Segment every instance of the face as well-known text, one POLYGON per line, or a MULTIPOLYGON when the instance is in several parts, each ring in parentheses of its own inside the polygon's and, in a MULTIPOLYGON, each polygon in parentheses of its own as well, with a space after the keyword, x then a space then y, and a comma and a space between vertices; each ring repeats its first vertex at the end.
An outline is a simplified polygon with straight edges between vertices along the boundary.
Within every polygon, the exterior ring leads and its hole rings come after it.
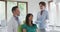
POLYGON ((17 7, 15 12, 17 16, 21 16, 20 15, 19 7, 18 9, 17 7))
POLYGON ((32 21, 33 17, 32 14, 29 18, 29 21, 32 21))
POLYGON ((40 6, 39 4, 40 8, 41 11, 45 10, 45 5, 44 7, 41 3, 40 6))
POLYGON ((32 19, 33 21, 33 17, 32 14, 29 18, 29 23, 31 24, 32 19))

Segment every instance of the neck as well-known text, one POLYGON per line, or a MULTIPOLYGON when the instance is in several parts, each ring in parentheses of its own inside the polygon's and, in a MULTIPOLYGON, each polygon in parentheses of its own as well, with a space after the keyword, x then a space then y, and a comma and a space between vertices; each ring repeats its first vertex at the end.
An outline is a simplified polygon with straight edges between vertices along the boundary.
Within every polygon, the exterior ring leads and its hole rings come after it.
MULTIPOLYGON (((29 23, 30 26, 32 26, 32 23, 29 23)), ((30 22, 31 22, 31 21, 30 20, 30 22)))
POLYGON ((16 14, 14 14, 12 15, 16 17, 16 14))
POLYGON ((45 10, 40 10, 43 11, 45 10))
POLYGON ((28 24, 31 26, 32 26, 32 24, 28 24))
POLYGON ((40 11, 45 11, 45 9, 44 9, 40 11))

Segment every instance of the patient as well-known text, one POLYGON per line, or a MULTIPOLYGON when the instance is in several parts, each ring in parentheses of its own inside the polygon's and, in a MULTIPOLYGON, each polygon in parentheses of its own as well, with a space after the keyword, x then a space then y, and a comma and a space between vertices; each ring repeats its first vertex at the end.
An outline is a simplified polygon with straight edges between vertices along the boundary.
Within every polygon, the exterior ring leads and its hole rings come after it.
POLYGON ((26 22, 25 23, 22 27, 23 28, 22 31, 25 32, 37 32, 37 27, 34 23, 33 25, 33 15, 31 14, 27 14, 26 18, 26 22))

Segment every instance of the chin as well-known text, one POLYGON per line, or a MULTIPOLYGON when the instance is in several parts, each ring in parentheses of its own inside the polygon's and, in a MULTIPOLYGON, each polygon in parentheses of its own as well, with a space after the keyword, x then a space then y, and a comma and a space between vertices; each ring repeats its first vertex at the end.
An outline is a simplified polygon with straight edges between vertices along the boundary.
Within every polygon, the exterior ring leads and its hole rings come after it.
POLYGON ((18 16, 20 16, 19 14, 18 16))
POLYGON ((18 16, 20 16, 19 14, 18 16))

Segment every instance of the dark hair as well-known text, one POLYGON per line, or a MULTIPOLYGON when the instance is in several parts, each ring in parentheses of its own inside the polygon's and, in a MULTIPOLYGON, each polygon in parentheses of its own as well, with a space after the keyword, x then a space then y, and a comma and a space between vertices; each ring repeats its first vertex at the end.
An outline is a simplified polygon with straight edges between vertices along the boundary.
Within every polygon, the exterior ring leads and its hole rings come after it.
POLYGON ((39 6, 41 4, 44 6, 46 6, 46 3, 44 2, 39 2, 39 6))
POLYGON ((18 6, 14 6, 13 8, 12 6, 12 12, 16 10, 17 7, 18 9, 18 6))
MULTIPOLYGON (((33 16, 33 15, 29 13, 28 15, 27 13, 26 20, 26 24, 29 25, 29 17, 32 16, 33 16)), ((31 21, 31 24, 33 24, 33 21, 31 21)))

